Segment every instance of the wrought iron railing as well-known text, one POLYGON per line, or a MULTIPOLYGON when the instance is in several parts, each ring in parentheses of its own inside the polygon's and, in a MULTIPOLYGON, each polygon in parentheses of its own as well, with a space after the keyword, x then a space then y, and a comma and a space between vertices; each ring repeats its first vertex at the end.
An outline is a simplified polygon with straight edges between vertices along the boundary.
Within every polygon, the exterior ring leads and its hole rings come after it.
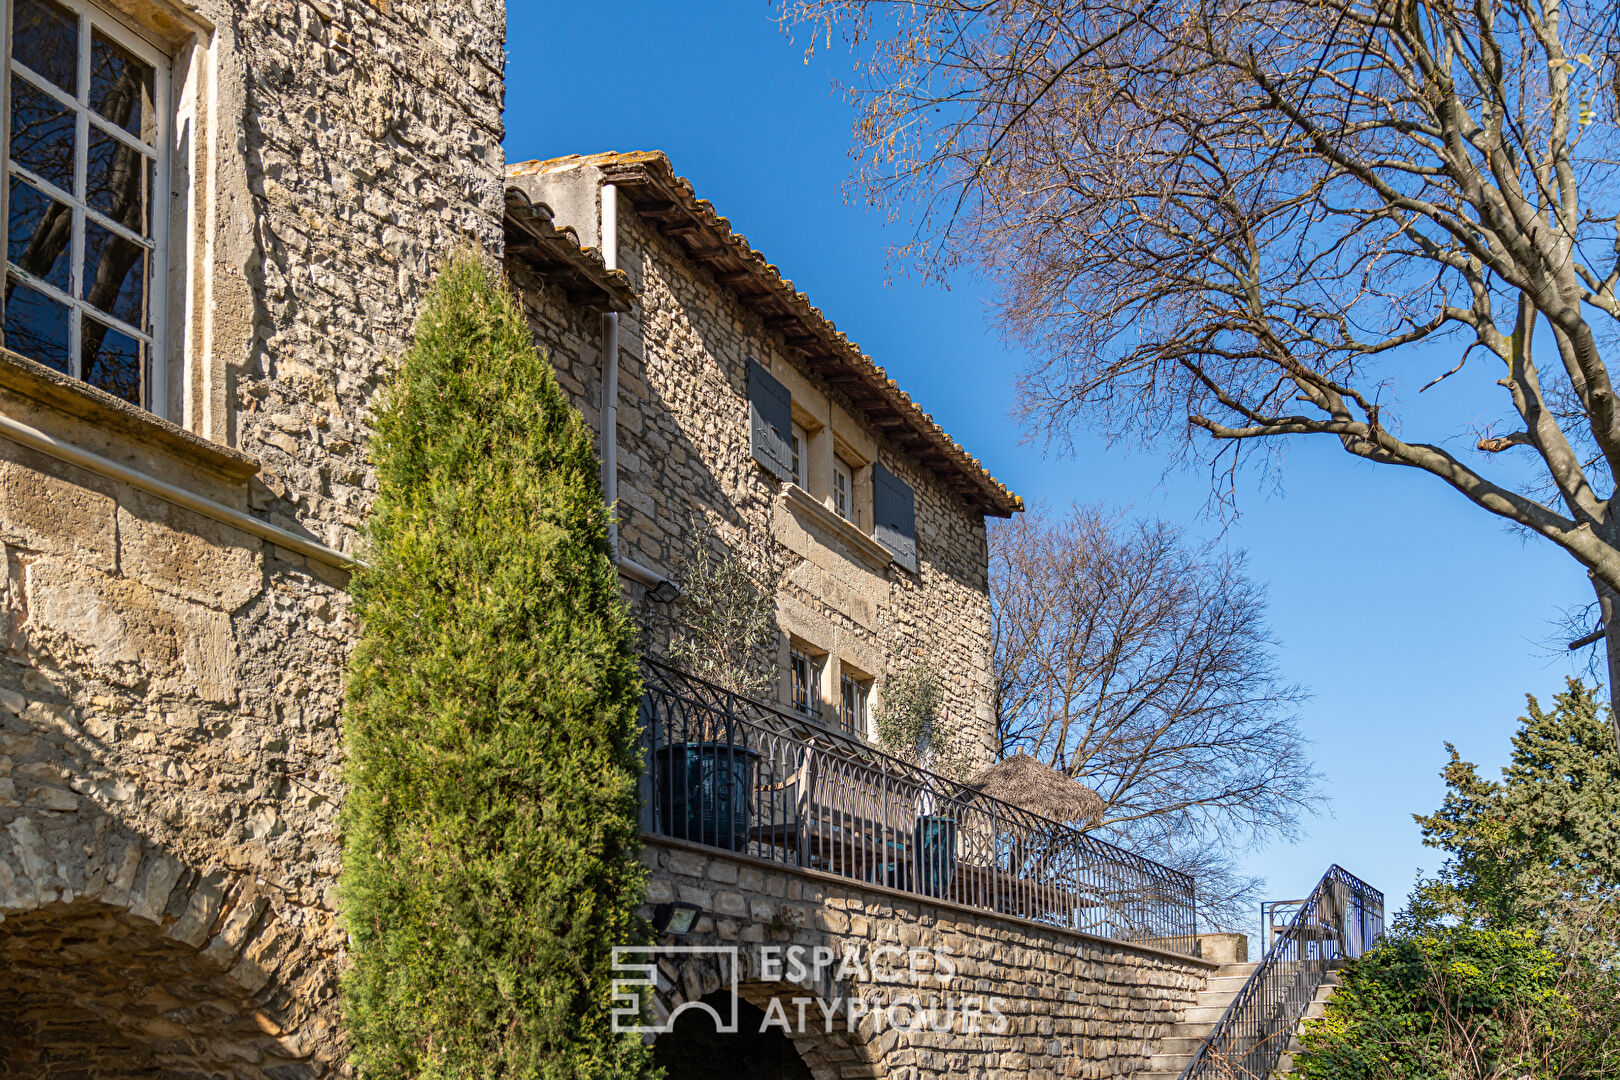
POLYGON ((823 726, 802 714, 732 693, 658 661, 646 662, 641 713, 645 759, 642 793, 644 828, 656 834, 1014 917, 1191 954, 1195 948, 1194 882, 1190 877, 1072 828, 983 795, 973 788, 897 759, 838 729, 823 726))
POLYGON ((1336 865, 1330 867, 1309 896, 1299 904, 1287 926, 1271 941, 1264 958, 1202 1044, 1192 1062, 1181 1072, 1181 1080, 1267 1080, 1329 971, 1339 962, 1360 956, 1383 935, 1383 894, 1336 865))

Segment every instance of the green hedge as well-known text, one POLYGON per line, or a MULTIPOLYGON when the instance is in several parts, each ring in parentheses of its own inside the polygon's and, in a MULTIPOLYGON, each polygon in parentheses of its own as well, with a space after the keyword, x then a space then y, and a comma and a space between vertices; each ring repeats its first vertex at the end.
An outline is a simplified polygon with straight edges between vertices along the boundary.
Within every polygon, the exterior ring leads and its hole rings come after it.
POLYGON ((413 347, 384 393, 370 450, 379 484, 368 527, 368 569, 356 573, 353 594, 362 632, 350 665, 345 731, 347 798, 343 812, 342 908, 353 949, 343 998, 354 1062, 366 1077, 590 1078, 643 1076, 649 1061, 638 1039, 612 1036, 608 1023, 611 946, 647 940, 636 914, 644 884, 638 846, 636 720, 639 681, 630 625, 610 551, 590 432, 558 388, 548 362, 534 350, 524 316, 483 259, 468 252, 445 268, 427 300, 413 347))

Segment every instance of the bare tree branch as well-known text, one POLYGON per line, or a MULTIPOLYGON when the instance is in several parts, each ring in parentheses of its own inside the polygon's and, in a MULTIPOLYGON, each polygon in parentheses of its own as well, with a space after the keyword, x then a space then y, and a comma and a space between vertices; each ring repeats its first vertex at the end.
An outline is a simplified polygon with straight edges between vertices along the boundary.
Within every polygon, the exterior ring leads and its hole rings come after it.
POLYGON ((1061 519, 1037 508, 991 532, 992 603, 1001 753, 1028 752, 1096 789, 1107 805, 1102 828, 1174 860, 1196 860, 1202 892, 1206 914, 1225 924, 1248 919, 1253 884, 1236 873, 1234 856, 1248 846, 1294 833, 1317 799, 1316 782, 1294 714, 1306 695, 1277 674, 1265 622, 1263 590, 1244 575, 1242 558, 1190 545, 1179 530, 1160 522, 1130 521, 1097 507, 1073 507, 1061 519))

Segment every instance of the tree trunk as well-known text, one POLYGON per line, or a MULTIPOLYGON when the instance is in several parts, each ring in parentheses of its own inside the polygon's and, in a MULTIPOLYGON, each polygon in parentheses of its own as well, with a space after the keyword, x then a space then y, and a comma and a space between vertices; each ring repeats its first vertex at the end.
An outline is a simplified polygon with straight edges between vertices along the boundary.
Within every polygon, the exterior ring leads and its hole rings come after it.
POLYGON ((1616 698, 1620 690, 1620 599, 1612 588, 1594 576, 1593 580, 1600 608, 1607 662, 1607 685, 1617 749, 1620 750, 1620 701, 1616 698))

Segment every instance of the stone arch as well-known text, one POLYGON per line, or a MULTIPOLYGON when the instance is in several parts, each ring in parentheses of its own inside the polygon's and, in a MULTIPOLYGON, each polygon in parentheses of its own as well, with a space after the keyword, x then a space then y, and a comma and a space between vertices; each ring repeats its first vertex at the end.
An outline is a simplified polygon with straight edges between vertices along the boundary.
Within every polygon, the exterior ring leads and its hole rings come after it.
POLYGON ((86 838, 22 815, 0 827, 0 1045, 0 1080, 177 1076, 239 1080, 310 1080, 327 1074, 331 1032, 321 1030, 306 995, 331 985, 331 970, 311 970, 298 933, 276 914, 272 889, 248 875, 194 868, 154 845, 131 836, 86 838))
MULTIPOLYGON (((658 1024, 665 1025, 675 1015, 677 1025, 693 1012, 681 1006, 707 1000, 713 1004, 728 995, 734 979, 740 999, 757 1010, 753 1018, 770 1011, 773 999, 794 1028, 786 1036, 813 1080, 848 1080, 886 1077, 888 1072, 881 1055, 859 1030, 850 1028, 841 1009, 829 1027, 814 1004, 808 1008, 809 1023, 799 1030, 796 998, 818 997, 825 1001, 848 1000, 851 989, 835 982, 829 974, 822 985, 761 979, 757 950, 743 945, 733 952, 719 948, 691 955, 667 955, 660 966, 664 977, 659 979, 653 1011, 658 1024), (737 969, 734 977, 730 968, 734 960, 737 969)), ((719 1041, 730 1036, 715 1035, 719 1041)))

